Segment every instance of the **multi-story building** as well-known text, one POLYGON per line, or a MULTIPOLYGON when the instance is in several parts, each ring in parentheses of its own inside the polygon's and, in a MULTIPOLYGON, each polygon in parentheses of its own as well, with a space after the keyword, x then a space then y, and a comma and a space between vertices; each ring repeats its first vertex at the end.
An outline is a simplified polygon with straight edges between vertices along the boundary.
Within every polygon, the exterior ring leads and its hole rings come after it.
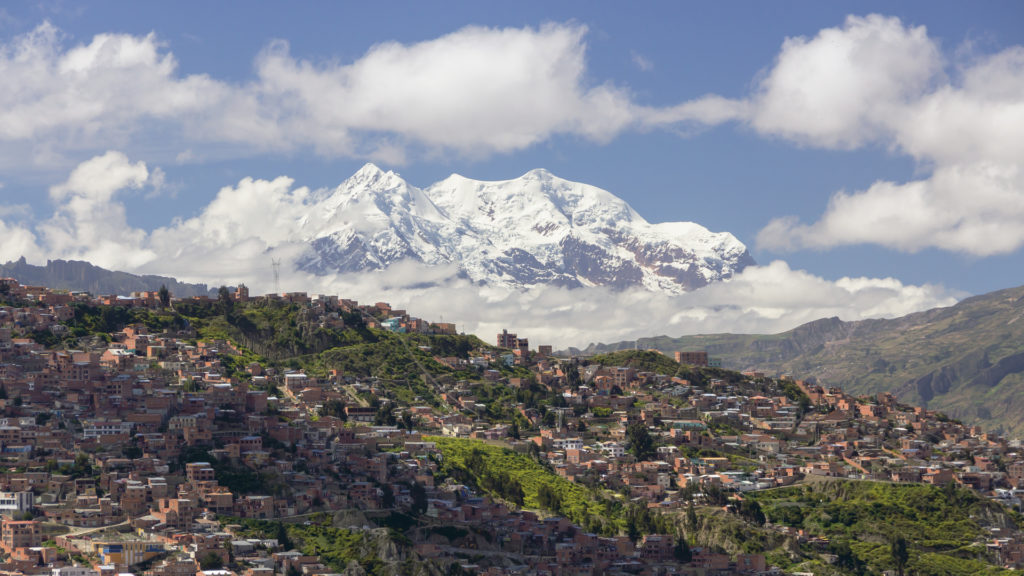
POLYGON ((7 553, 19 548, 40 546, 42 541, 42 532, 40 523, 34 520, 24 521, 11 521, 5 520, 0 531, 0 544, 7 553))
POLYGON ((506 329, 503 329, 501 333, 497 335, 497 348, 514 349, 518 347, 518 338, 516 333, 508 333, 506 329))
POLYGON ((706 351, 676 351, 674 357, 676 362, 698 366, 708 366, 708 356, 706 351))
POLYGON ((17 492, 0 492, 0 513, 12 513, 16 512, 21 513, 28 511, 33 507, 34 501, 34 494, 30 491, 19 491, 17 492))

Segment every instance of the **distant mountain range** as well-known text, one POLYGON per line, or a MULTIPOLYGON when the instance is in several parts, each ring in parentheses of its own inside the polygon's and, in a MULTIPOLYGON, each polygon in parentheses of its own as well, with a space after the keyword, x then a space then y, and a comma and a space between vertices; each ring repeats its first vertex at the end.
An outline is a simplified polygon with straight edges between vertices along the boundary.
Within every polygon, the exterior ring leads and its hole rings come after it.
POLYGON ((772 374, 787 373, 801 379, 815 379, 823 385, 835 385, 860 395, 890 390, 903 400, 945 412, 951 416, 1017 435, 1024 434, 1024 287, 1016 287, 966 299, 951 307, 934 309, 898 318, 844 322, 835 317, 815 321, 776 335, 713 334, 671 338, 664 336, 606 345, 602 344, 571 352, 582 354, 593 354, 637 347, 671 353, 678 350, 706 350, 710 356, 722 358, 724 367, 737 370, 756 369, 772 374))
POLYGON ((98 295, 128 295, 133 292, 142 291, 156 291, 164 284, 174 297, 189 297, 203 295, 215 295, 216 290, 212 290, 204 284, 190 284, 180 282, 173 278, 153 275, 138 275, 107 270, 83 261, 49 260, 46 266, 29 265, 23 257, 18 260, 0 265, 0 277, 11 277, 17 279, 21 285, 45 286, 50 288, 89 292, 98 295))
POLYGON ((517 179, 493 182, 478 181, 455 175, 422 190, 410 185, 396 174, 368 164, 337 188, 320 192, 296 228, 296 239, 309 245, 297 268, 319 275, 384 269, 400 260, 457 265, 461 273, 476 283, 519 289, 541 285, 580 286, 639 287, 676 294, 730 277, 754 262, 744 245, 729 233, 713 233, 696 224, 685 222, 650 224, 621 199, 599 188, 558 178, 545 170, 533 170, 517 179))

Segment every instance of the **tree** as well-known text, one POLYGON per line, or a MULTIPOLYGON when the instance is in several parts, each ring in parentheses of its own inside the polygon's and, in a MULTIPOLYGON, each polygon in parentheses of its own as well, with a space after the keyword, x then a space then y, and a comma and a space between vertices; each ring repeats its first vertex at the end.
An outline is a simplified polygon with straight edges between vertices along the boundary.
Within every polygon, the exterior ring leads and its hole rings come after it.
POLYGON ((847 540, 834 540, 829 543, 829 551, 836 556, 836 565, 851 571, 861 573, 862 563, 860 560, 853 552, 847 540))
POLYGON ((760 504, 754 500, 747 499, 743 501, 740 507, 740 515, 749 521, 759 526, 763 526, 766 521, 766 517, 761 508, 760 504))
POLYGON ((902 535, 898 535, 890 542, 890 551, 899 576, 903 576, 909 557, 906 540, 902 535))
POLYGON ((222 285, 218 290, 218 304, 222 313, 226 316, 230 314, 233 310, 233 300, 230 292, 227 287, 222 285))
POLYGON ((412 508, 411 510, 414 515, 419 515, 425 513, 428 508, 428 503, 427 494, 424 486, 418 482, 414 482, 410 489, 410 494, 412 501, 412 508))
POLYGON ((573 390, 578 390, 583 383, 583 382, 577 366, 574 362, 569 364, 565 371, 566 381, 567 385, 573 390))
POLYGON ((692 559, 692 551, 691 551, 688 543, 685 538, 678 538, 673 550, 673 555, 676 561, 682 563, 689 563, 692 559))
POLYGON ((384 484, 382 488, 382 507, 386 509, 394 506, 395 502, 395 498, 393 490, 389 484, 384 484))
POLYGON ((698 524, 698 520, 693 502, 691 501, 688 506, 686 513, 686 526, 687 532, 692 533, 696 531, 698 524))
POLYGON ((278 521, 277 526, 277 532, 276 536, 279 546, 286 551, 293 548, 293 544, 288 534, 284 523, 278 521))
POLYGON ((538 488, 537 499, 541 507, 556 513, 560 511, 561 503, 560 498, 553 488, 547 484, 543 484, 538 488))
POLYGON ((202 570, 216 570, 223 567, 223 560, 217 553, 210 551, 200 559, 200 566, 202 570))
POLYGON ((162 307, 166 308, 170 305, 170 301, 171 297, 170 293, 166 286, 162 284, 158 292, 158 297, 162 307))
POLYGON ((627 427, 626 437, 629 451, 639 460, 644 460, 653 456, 655 452, 654 441, 645 425, 641 422, 634 422, 627 427))

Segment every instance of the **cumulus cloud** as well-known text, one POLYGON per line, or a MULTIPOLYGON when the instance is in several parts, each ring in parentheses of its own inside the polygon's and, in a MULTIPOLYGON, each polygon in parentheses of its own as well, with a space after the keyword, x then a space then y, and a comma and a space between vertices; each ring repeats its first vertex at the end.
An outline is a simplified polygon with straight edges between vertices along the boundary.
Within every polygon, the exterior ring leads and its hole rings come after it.
MULTIPOLYGON (((837 316, 845 320, 898 316, 928 308, 953 305, 962 295, 934 285, 912 286, 891 278, 842 278, 833 282, 790 267, 780 260, 764 266, 751 267, 730 280, 677 296, 638 290, 620 292, 602 288, 571 289, 544 287, 522 292, 491 289, 470 284, 451 275, 455 271, 409 263, 383 273, 322 277, 293 274, 288 281, 297 289, 340 295, 362 301, 388 301, 424 318, 458 323, 459 329, 489 339, 504 327, 530 338, 534 343, 581 347, 593 341, 609 342, 661 334, 673 335, 723 332, 746 333, 777 333, 820 318, 837 316)), ((267 286, 265 276, 249 286, 267 286)))
POLYGON ((11 261, 23 257, 35 260, 44 256, 38 246, 36 237, 27 227, 6 222, 0 218, 0 238, 4 238, 0 245, 0 261, 11 261))
POLYGON ((317 64, 290 56, 287 43, 274 42, 257 59, 259 99, 281 110, 277 124, 287 138, 305 141, 324 153, 347 154, 357 145, 359 133, 391 133, 406 141, 464 152, 506 152, 521 149, 559 133, 572 133, 602 141, 618 133, 632 121, 631 104, 627 93, 610 85, 585 86, 585 27, 553 24, 536 29, 500 29, 468 27, 440 38, 411 45, 390 42, 377 45, 352 64, 317 64))
POLYGON ((774 66, 760 82, 756 93, 751 98, 755 108, 749 123, 760 133, 779 136, 811 145, 829 148, 852 148, 891 136, 893 126, 904 110, 921 96, 942 69, 942 57, 937 45, 928 37, 924 27, 906 27, 896 18, 873 15, 866 17, 848 17, 843 28, 822 29, 814 39, 789 38, 783 44, 774 66))
POLYGON ((177 63, 172 54, 163 52, 154 34, 142 37, 120 34, 99 34, 90 43, 64 49, 60 31, 47 22, 31 32, 0 46, 0 74, 5 80, 5 90, 0 91, 0 141, 17 142, 30 141, 37 145, 41 141, 66 149, 85 148, 123 143, 141 127, 140 122, 146 120, 179 120, 197 111, 217 106, 224 89, 222 84, 202 75, 181 77, 176 74, 177 63))
MULTIPOLYGON (((757 235, 760 247, 770 250, 822 249, 868 242, 908 252, 932 247, 982 256, 1012 252, 1024 245, 1024 47, 1015 46, 995 54, 967 55, 951 65, 923 26, 908 26, 895 17, 850 15, 841 26, 823 29, 812 37, 786 38, 772 64, 756 79, 751 93, 737 99, 711 93, 676 105, 653 107, 637 103, 627 87, 592 81, 587 70, 585 26, 553 23, 536 28, 467 27, 435 39, 411 44, 383 42, 352 61, 317 61, 294 57, 285 41, 273 41, 254 58, 254 78, 234 84, 201 74, 182 75, 172 52, 156 35, 101 34, 69 48, 59 30, 47 23, 0 46, 0 73, 8 89, 0 92, 0 164, 16 171, 31 163, 62 167, 83 150, 141 146, 158 134, 168 163, 201 162, 206 155, 311 150, 330 157, 369 157, 398 165, 420 154, 453 153, 471 157, 514 152, 564 134, 604 143, 627 130, 671 129, 685 134, 704 127, 735 121, 760 135, 833 150, 877 146, 915 158, 923 175, 911 182, 880 181, 865 190, 836 192, 819 220, 807 224, 794 217, 775 218, 757 235)), ((153 194, 160 194, 162 174, 149 175, 153 194)), ((60 231, 51 227, 44 232, 58 238, 60 231)))
POLYGON ((993 55, 974 56, 950 73, 938 45, 922 27, 906 27, 898 19, 877 16, 849 17, 842 28, 823 29, 816 37, 786 39, 773 67, 764 75, 751 97, 735 103, 736 111, 730 118, 727 104, 719 103, 723 120, 742 120, 759 133, 822 148, 849 149, 875 144, 912 156, 929 175, 909 182, 878 181, 865 190, 835 193, 820 220, 806 225, 794 217, 775 218, 758 234, 758 246, 772 250, 825 249, 841 245, 871 243, 911 252, 931 247, 981 256, 1013 252, 1024 245, 1024 73, 1024 48, 1015 46, 993 55))
POLYGON ((0 258, 83 258, 105 267, 137 273, 156 273, 213 285, 244 283, 256 294, 274 290, 271 261, 282 260, 282 290, 329 294, 366 301, 386 300, 429 320, 456 322, 462 330, 486 337, 506 326, 541 343, 582 346, 595 339, 610 341, 662 333, 676 334, 723 331, 765 333, 779 332, 822 317, 838 316, 846 320, 895 316, 936 306, 951 305, 959 295, 938 286, 907 286, 894 279, 848 278, 830 281, 780 262, 751 267, 732 279, 678 296, 638 290, 622 292, 601 288, 568 289, 548 286, 522 292, 472 284, 460 276, 457 266, 431 266, 403 261, 381 272, 319 276, 293 269, 306 248, 301 224, 322 196, 285 177, 268 180, 245 178, 223 189, 194 218, 174 220, 151 232, 132 228, 125 220, 124 195, 150 187, 155 170, 118 152, 106 152, 75 167, 66 181, 50 189, 55 208, 53 216, 37 225, 35 232, 24 226, 0 223, 0 258))
POLYGON ((149 134, 160 133, 162 150, 175 145, 177 162, 191 161, 214 149, 223 154, 225 143, 234 154, 309 149, 330 157, 370 157, 393 162, 405 160, 410 152, 452 152, 473 156, 512 152, 565 133, 604 143, 627 129, 651 125, 658 110, 636 105, 627 88, 589 80, 586 59, 586 27, 574 24, 548 24, 535 28, 491 28, 471 26, 438 38, 412 44, 385 41, 351 62, 294 58, 286 41, 273 41, 254 57, 255 78, 235 84, 202 74, 183 75, 172 52, 156 35, 98 34, 87 43, 68 48, 60 31, 47 22, 28 33, 0 45, 0 72, 9 88, 0 93, 0 143, 33 143, 28 151, 34 163, 61 164, 66 152, 145 144, 149 134))
POLYGON ((930 247, 982 256, 1009 253, 1024 245, 1024 176, 1017 165, 994 163, 941 166, 927 179, 900 184, 886 181, 877 182, 866 190, 850 194, 841 192, 832 197, 823 216, 814 224, 804 224, 793 218, 774 218, 758 235, 759 246, 783 250, 801 248, 825 249, 841 245, 872 243, 912 252, 930 247))
POLYGON ((103 155, 92 158, 76 167, 65 182, 50 189, 50 198, 57 205, 53 215, 36 226, 40 244, 46 249, 26 250, 30 253, 42 253, 62 258, 86 260, 103 267, 119 269, 131 269, 153 259, 154 253, 144 248, 146 232, 128 226, 124 203, 115 200, 115 196, 125 190, 140 190, 146 185, 151 173, 142 162, 132 163, 122 152, 110 151, 103 155))

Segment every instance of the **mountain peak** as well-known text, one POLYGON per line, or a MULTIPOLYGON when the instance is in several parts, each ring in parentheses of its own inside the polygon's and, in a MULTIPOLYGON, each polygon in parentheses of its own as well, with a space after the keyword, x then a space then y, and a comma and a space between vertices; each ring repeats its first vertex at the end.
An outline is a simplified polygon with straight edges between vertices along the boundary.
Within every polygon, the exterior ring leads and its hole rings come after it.
POLYGON ((391 175, 395 175, 395 173, 391 171, 386 172, 373 163, 368 162, 361 167, 352 177, 352 179, 366 181, 370 181, 391 175))
POLYGON ((559 178, 543 168, 533 169, 516 179, 482 182, 456 174, 421 190, 396 175, 368 163, 329 198, 311 207, 301 239, 310 246, 299 267, 317 274, 383 269, 404 258, 428 264, 458 265, 461 273, 478 283, 520 289, 547 284, 569 287, 598 285, 619 288, 639 287, 658 292, 678 293, 731 277, 753 262, 743 245, 729 233, 713 233, 695 223, 650 224, 620 198, 600 188, 559 178))
POLYGON ((521 178, 524 179, 549 180, 553 178, 558 178, 556 176, 546 169, 542 168, 536 168, 531 170, 524 174, 521 178))

